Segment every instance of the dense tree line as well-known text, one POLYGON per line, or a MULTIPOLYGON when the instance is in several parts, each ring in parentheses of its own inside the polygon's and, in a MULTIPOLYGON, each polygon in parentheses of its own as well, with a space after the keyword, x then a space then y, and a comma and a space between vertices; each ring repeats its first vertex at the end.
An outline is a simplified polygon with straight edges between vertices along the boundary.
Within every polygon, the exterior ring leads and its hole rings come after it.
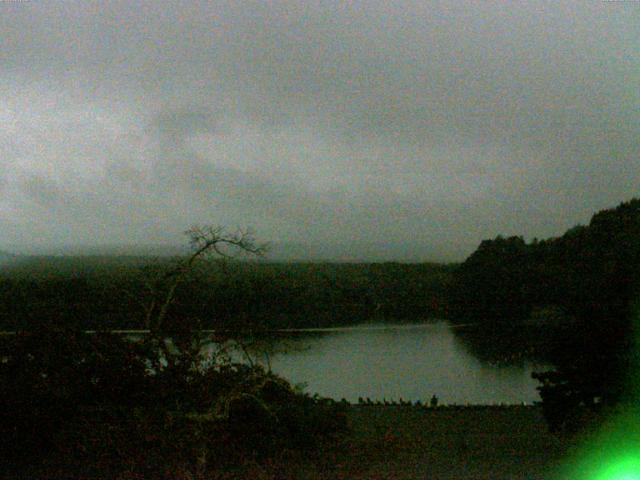
POLYGON ((576 226, 560 237, 526 243, 521 236, 483 241, 479 247, 454 273, 449 295, 452 319, 457 322, 474 322, 478 327, 469 335, 480 350, 524 348, 527 344, 556 366, 555 371, 537 375, 542 384, 541 395, 555 424, 565 421, 568 413, 580 405, 598 409, 623 400, 629 391, 629 371, 635 360, 632 329, 640 283, 640 199, 634 199, 615 208, 594 214, 588 226, 576 226))
MULTIPOLYGON (((203 328, 232 328, 246 323, 271 328, 292 328, 346 325, 370 320, 403 319, 412 321, 444 316, 446 286, 452 267, 432 264, 411 264, 389 263, 372 264, 278 263, 207 261, 199 264, 181 284, 177 290, 168 315, 174 321, 193 320, 203 328)), ((165 288, 161 276, 173 264, 171 259, 83 257, 31 257, 5 267, 0 275, 0 328, 7 330, 24 329, 43 323, 89 329, 140 328, 144 302, 165 288)))

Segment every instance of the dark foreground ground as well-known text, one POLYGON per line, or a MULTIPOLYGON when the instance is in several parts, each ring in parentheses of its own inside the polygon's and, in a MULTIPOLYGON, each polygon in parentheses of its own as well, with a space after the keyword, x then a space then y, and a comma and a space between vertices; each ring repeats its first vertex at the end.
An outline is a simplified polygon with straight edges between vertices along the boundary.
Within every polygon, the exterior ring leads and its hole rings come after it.
POLYGON ((556 478, 554 474, 568 445, 548 432, 539 407, 480 407, 421 409, 408 407, 354 406, 348 411, 353 431, 344 464, 337 466, 336 478, 355 479, 460 479, 547 479, 556 478))
MULTIPOLYGON (((514 406, 506 407, 453 407, 422 408, 406 406, 354 406, 347 407, 351 432, 339 451, 318 452, 318 457, 313 461, 308 458, 294 458, 288 455, 267 465, 251 464, 233 472, 222 472, 199 475, 186 471, 165 477, 172 480, 357 480, 450 480, 521 480, 566 480, 554 473, 572 447, 570 442, 549 433, 539 407, 514 406)), ((5 478, 12 480, 33 479, 73 479, 86 478, 70 472, 45 474, 23 471, 5 478)), ((125 475, 108 476, 112 480, 137 480, 141 477, 125 475)))

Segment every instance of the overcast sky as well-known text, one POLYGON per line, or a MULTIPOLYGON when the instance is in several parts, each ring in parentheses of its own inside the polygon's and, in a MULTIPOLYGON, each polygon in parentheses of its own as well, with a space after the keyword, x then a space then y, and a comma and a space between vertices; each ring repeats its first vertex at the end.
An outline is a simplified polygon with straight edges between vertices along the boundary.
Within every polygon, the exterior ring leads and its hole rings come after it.
POLYGON ((0 248, 4 245, 39 245, 184 242, 180 232, 197 222, 252 227, 260 239, 273 242, 358 243, 421 246, 459 259, 470 253, 483 238, 514 234, 541 238, 558 235, 578 223, 587 223, 592 213, 640 194, 640 3, 636 1, 350 1, 234 1, 226 2, 53 2, 36 1, 0 2, 0 248))

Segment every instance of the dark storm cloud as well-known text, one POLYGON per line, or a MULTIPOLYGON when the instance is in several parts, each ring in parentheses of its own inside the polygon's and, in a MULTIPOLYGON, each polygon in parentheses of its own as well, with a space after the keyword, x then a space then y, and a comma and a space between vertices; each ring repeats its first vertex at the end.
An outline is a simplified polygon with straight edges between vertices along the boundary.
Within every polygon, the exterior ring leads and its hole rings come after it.
POLYGON ((635 2, 404 2, 153 2, 65 3, 7 2, 0 4, 0 140, 3 156, 0 220, 11 228, 1 229, 0 242, 20 243, 36 232, 43 243, 78 243, 177 240, 178 233, 195 221, 254 226, 260 236, 274 241, 423 243, 470 250, 483 238, 501 233, 545 237, 587 220, 591 212, 635 195, 640 181, 640 89, 640 9, 635 2))

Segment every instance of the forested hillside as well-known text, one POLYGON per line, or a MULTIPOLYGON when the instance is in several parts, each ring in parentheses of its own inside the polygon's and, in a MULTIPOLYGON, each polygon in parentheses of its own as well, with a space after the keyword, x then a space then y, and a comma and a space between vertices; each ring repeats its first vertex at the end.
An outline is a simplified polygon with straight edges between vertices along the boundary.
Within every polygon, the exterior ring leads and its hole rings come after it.
MULTIPOLYGON (((208 261, 201 263, 178 287, 169 312, 170 319, 193 325, 193 319, 204 328, 232 328, 247 324, 269 328, 294 328, 344 325, 373 320, 419 321, 444 315, 446 285, 453 267, 433 264, 334 264, 312 263, 289 264, 208 261)), ((22 261, 4 269, 0 275, 0 324, 4 330, 20 329, 43 323, 91 329, 114 328, 138 328, 146 305, 164 292, 163 274, 171 269, 172 263, 169 259, 152 261, 142 257, 26 257, 22 261)))
POLYGON ((615 403, 629 393, 629 371, 634 362, 633 321, 637 316, 637 297, 640 284, 640 199, 634 199, 595 214, 588 225, 574 227, 558 238, 527 243, 520 237, 498 238, 486 241, 455 271, 449 296, 452 318, 457 323, 475 322, 478 327, 465 338, 481 353, 496 349, 502 354, 509 350, 532 348, 556 366, 556 371, 538 376, 543 383, 541 394, 547 402, 567 405, 615 403))
POLYGON ((604 322, 626 316, 633 292, 638 284, 638 267, 640 263, 640 199, 634 199, 610 210, 605 210, 594 215, 589 225, 574 227, 558 238, 527 243, 520 236, 483 241, 479 247, 456 271, 451 293, 452 315, 459 321, 478 321, 488 328, 500 327, 534 322, 552 322, 553 318, 541 314, 540 309, 557 313, 562 312, 573 320, 594 322, 598 319, 604 322))

